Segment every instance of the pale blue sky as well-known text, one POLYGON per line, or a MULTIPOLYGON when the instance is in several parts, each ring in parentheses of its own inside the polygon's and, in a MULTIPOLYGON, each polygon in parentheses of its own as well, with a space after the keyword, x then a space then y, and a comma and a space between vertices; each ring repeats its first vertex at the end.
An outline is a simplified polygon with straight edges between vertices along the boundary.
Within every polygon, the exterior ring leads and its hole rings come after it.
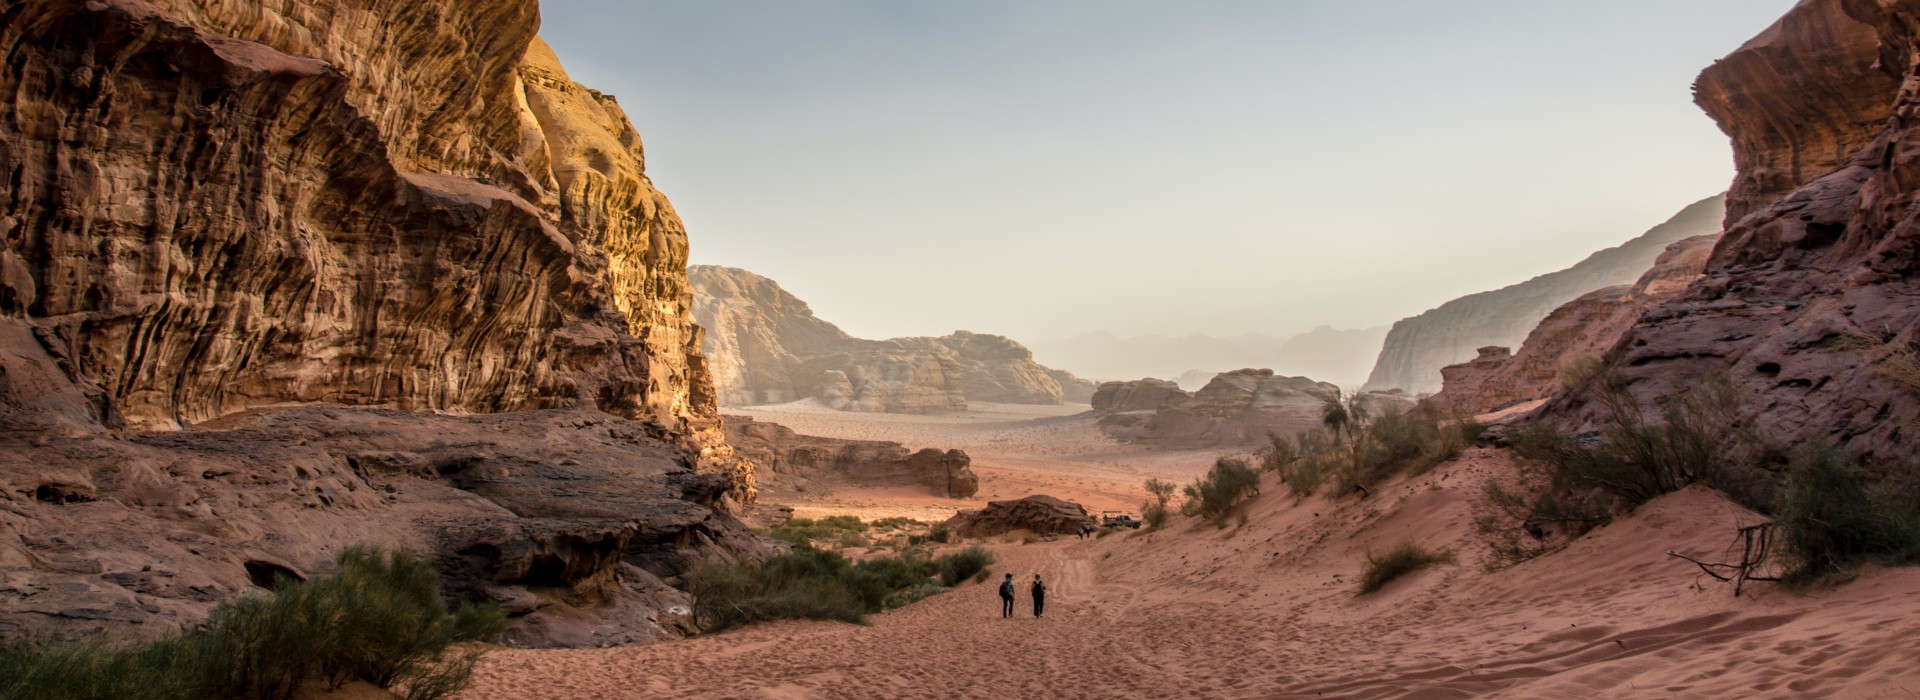
POLYGON ((1726 139, 1690 102, 1697 72, 1773 22, 1793 0, 1453 0, 1195 1, 1087 0, 879 1, 545 0, 543 32, 578 81, 618 96, 647 143, 650 173, 689 225, 695 262, 743 267, 776 279, 848 331, 866 337, 941 334, 960 328, 1032 339, 1106 330, 1125 335, 1304 331, 1321 324, 1355 328, 1387 324, 1459 296, 1553 271, 1652 227, 1689 203, 1723 190, 1733 174, 1726 139))

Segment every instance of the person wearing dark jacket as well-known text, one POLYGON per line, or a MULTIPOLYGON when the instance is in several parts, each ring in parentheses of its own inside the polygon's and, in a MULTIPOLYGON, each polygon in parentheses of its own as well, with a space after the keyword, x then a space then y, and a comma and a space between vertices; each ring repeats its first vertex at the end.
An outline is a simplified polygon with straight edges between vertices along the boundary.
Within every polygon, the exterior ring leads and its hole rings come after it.
POLYGON ((1003 618, 1009 618, 1013 616, 1014 606, 1015 587, 1012 573, 1007 573, 999 591, 1003 604, 1002 608, 1003 618))
POLYGON ((1036 619, 1042 616, 1045 601, 1046 587, 1039 574, 1036 574, 1031 587, 1031 593, 1033 600, 1034 616, 1036 619))

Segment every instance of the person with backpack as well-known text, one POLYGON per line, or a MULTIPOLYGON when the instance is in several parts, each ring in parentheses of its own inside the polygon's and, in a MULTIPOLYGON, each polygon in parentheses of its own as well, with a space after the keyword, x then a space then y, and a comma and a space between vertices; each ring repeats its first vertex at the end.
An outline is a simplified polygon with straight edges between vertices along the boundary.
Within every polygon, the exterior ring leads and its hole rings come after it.
POLYGON ((1013 579, 1013 574, 1009 572, 1000 587, 1000 596, 1003 602, 1002 610, 1003 618, 1009 618, 1013 616, 1014 607, 1015 587, 1013 579))
POLYGON ((1036 573, 1031 588, 1031 593, 1033 600, 1034 617, 1038 620, 1042 615, 1045 601, 1046 587, 1039 574, 1036 573))

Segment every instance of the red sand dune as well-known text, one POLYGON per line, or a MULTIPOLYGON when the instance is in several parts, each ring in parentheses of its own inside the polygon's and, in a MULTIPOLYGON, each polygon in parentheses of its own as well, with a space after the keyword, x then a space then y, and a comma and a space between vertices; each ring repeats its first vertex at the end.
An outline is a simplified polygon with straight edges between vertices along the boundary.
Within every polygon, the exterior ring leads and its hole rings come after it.
POLYGON ((822 622, 785 622, 643 647, 576 651, 500 650, 487 655, 466 698, 690 697, 703 698, 1149 698, 1782 697, 1899 698, 1920 697, 1920 569, 1870 570, 1840 589, 1803 595, 1759 583, 1743 598, 1665 551, 1720 556, 1737 526, 1761 519, 1707 490, 1693 489, 1658 500, 1556 553, 1495 574, 1484 571, 1485 548, 1473 531, 1474 507, 1485 479, 1512 469, 1500 452, 1478 450, 1421 477, 1391 484, 1369 500, 1296 500, 1273 482, 1251 506, 1248 526, 1223 530, 1182 519, 1161 533, 992 547, 1000 560, 993 568, 1025 580, 1038 571, 1052 582, 1048 616, 1034 621, 1023 595, 1021 619, 1001 620, 993 584, 974 584, 874 618, 870 627, 822 622), (1459 565, 1424 568, 1364 598, 1353 595, 1367 553, 1409 540, 1459 553, 1459 565))

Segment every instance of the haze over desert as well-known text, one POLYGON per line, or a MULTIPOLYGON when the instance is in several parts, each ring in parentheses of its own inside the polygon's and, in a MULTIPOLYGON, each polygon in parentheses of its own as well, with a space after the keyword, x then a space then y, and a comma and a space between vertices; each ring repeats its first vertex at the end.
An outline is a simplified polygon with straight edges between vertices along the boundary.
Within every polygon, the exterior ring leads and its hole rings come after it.
POLYGON ((1920 0, 1622 0, 1610 3, 1158 3, 1130 0, 746 4, 611 0, 0 0, 0 411, 0 700, 763 698, 1910 698, 1920 685, 1920 36, 1920 0))

